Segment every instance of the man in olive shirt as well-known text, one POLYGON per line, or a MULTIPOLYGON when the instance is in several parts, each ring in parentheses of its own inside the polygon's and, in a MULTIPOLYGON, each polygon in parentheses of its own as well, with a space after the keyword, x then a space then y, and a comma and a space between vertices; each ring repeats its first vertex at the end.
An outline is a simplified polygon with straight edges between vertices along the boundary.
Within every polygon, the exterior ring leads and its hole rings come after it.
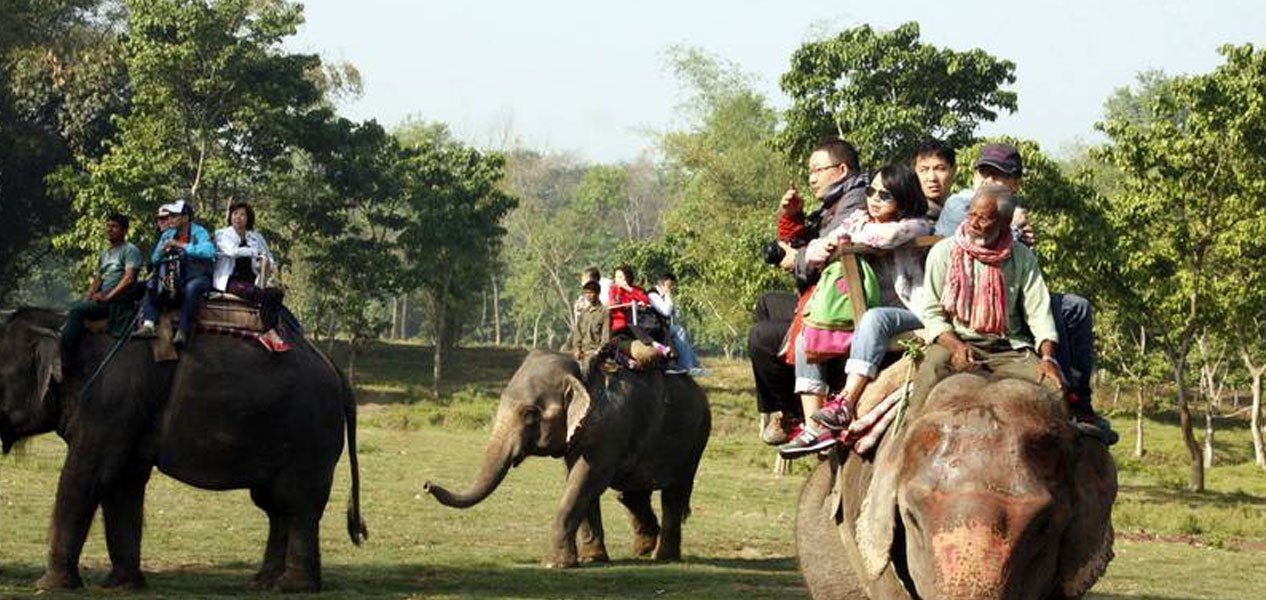
POLYGON ((581 363, 604 346, 609 336, 609 322, 607 310, 599 300, 600 285, 598 281, 589 280, 582 285, 582 298, 585 302, 585 306, 577 308, 575 325, 566 343, 564 349, 572 354, 581 363))
POLYGON ((954 372, 979 368, 1002 376, 1029 380, 1062 397, 1063 383, 1060 367, 1054 357, 1059 338, 1050 307, 1050 297, 1035 255, 1025 244, 1015 243, 1010 224, 1016 205, 1012 191, 1005 186, 988 184, 976 189, 965 219, 955 233, 932 247, 927 259, 921 319, 927 341, 932 342, 916 377, 912 405, 920 406, 936 382, 954 372))
POLYGON ((128 217, 114 212, 106 218, 105 231, 109 247, 99 256, 97 269, 83 299, 71 304, 61 337, 63 352, 73 355, 78 347, 82 334, 84 320, 110 318, 119 311, 131 312, 134 308, 137 296, 134 287, 142 262, 142 255, 138 248, 125 240, 129 225, 128 217))

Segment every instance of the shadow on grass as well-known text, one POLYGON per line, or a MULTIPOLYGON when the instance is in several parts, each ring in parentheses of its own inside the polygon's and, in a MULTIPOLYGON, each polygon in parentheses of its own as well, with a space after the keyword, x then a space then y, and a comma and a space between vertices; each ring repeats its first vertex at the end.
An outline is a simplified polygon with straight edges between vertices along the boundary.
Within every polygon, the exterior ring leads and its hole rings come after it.
MULTIPOLYGON (((1230 418, 1222 416, 1215 416, 1214 421, 1215 428, 1222 431, 1233 430, 1249 431, 1251 427, 1247 418, 1230 418)), ((1180 416, 1177 410, 1164 410, 1145 413, 1145 418, 1152 421, 1176 427, 1180 427, 1180 416)), ((1197 403, 1192 403, 1192 411, 1193 427, 1199 430, 1204 428, 1204 417, 1201 406, 1197 403)), ((1119 411, 1119 414, 1125 414, 1130 411, 1119 411)))
POLYGON ((1104 594, 1093 592, 1085 596, 1086 600, 1204 600, 1200 598, 1193 598, 1178 596, 1139 595, 1104 594))
MULTIPOLYGON (((323 598, 392 598, 419 597, 552 599, 557 598, 618 598, 663 596, 681 598, 711 598, 750 597, 800 599, 807 597, 792 559, 691 559, 682 563, 660 564, 647 560, 626 560, 568 570, 548 570, 535 563, 444 565, 409 563, 354 565, 325 565, 323 598)), ((177 567, 147 572, 148 588, 143 595, 148 598, 230 597, 259 594, 248 584, 255 565, 235 563, 211 566, 177 567)), ((6 568, 0 576, 0 596, 31 594, 31 585, 43 571, 29 566, 6 568)), ((83 573, 89 594, 102 592, 98 584, 105 571, 86 568, 83 573)))
POLYGON ((1180 488, 1173 488, 1154 485, 1121 485, 1119 489, 1120 494, 1129 496, 1134 499, 1150 502, 1179 502, 1228 507, 1235 507, 1249 505, 1253 506, 1266 507, 1266 498, 1241 492, 1220 492, 1207 490, 1200 493, 1191 492, 1180 488))

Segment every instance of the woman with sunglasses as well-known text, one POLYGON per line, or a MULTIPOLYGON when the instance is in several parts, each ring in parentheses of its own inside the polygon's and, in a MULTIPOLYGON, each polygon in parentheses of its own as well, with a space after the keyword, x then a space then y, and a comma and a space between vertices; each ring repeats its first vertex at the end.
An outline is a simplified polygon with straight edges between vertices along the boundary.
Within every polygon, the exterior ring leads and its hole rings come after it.
MULTIPOLYGON (((788 458, 816 452, 835 443, 835 431, 845 428, 851 419, 852 407, 870 381, 874 379, 893 335, 920 328, 921 324, 911 307, 919 306, 923 280, 923 263, 926 249, 902 247, 919 237, 932 234, 933 226, 926 216, 928 205, 917 176, 909 165, 904 162, 890 164, 872 174, 866 197, 866 209, 853 212, 835 229, 811 244, 821 244, 830 249, 845 242, 893 251, 866 257, 879 280, 882 306, 866 311, 855 330, 849 357, 845 365, 847 380, 843 391, 822 406, 804 427, 802 433, 780 448, 780 453, 788 458)), ((803 336, 796 340, 797 378, 821 378, 821 369, 816 365, 802 364, 803 336)), ((809 252, 809 256, 829 254, 829 250, 819 253, 809 252)))

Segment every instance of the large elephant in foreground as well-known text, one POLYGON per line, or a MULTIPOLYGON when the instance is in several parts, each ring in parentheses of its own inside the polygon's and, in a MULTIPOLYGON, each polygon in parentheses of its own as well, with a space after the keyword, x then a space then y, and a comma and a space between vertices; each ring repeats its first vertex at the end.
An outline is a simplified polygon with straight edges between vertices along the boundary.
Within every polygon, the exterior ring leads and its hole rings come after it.
POLYGON ((973 374, 958 374, 937 384, 921 410, 912 410, 903 428, 888 433, 874 460, 837 454, 817 466, 803 487, 797 520, 797 549, 803 574, 814 599, 1080 599, 1098 579, 1112 558, 1113 532, 1109 515, 1117 490, 1116 467, 1104 444, 1072 426, 1065 405, 1033 384, 1017 380, 992 381, 973 374))
POLYGON ((55 430, 69 446, 60 476, 50 530, 47 566, 38 588, 80 588, 79 557, 95 511, 101 506, 111 570, 101 585, 108 587, 140 587, 145 583, 140 564, 144 493, 153 468, 199 488, 218 490, 249 488, 253 502, 268 514, 269 532, 263 562, 255 580, 259 586, 288 591, 312 591, 321 587, 318 529, 346 432, 351 470, 351 493, 346 522, 354 544, 366 535, 359 508, 359 479, 355 441, 356 408, 350 388, 339 370, 314 348, 303 342, 287 353, 275 355, 248 341, 220 335, 197 335, 176 362, 153 362, 149 341, 134 340, 124 344, 93 381, 90 377, 115 344, 107 335, 87 335, 75 359, 63 362, 59 347, 60 314, 28 307, 0 320, 0 436, 6 453, 17 440, 55 430))
POLYGON ((710 410, 704 391, 688 376, 667 376, 659 371, 606 373, 592 361, 585 376, 571 356, 539 350, 530 353, 503 391, 481 472, 469 492, 457 494, 428 481, 424 489, 446 506, 467 508, 491 495, 509 470, 531 455, 564 458, 568 473, 563 499, 552 526, 552 551, 546 565, 560 568, 573 567, 582 562, 607 562, 599 499, 608 486, 620 491, 619 500, 630 512, 635 539, 633 549, 638 556, 653 553, 657 560, 680 559, 681 525, 687 515, 696 471, 712 426, 710 410), (651 506, 652 490, 661 490, 662 523, 658 523, 651 506), (582 542, 578 551, 577 533, 582 542))

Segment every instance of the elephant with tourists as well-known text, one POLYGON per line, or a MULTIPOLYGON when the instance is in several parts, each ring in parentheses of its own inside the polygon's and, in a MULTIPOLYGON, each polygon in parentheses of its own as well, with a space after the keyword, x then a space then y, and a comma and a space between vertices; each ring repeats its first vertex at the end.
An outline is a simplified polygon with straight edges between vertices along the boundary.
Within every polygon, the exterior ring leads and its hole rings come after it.
MULTIPOLYGON (((335 469, 346 439, 351 473, 346 531, 356 545, 368 535, 360 511, 355 398, 343 373, 293 326, 286 331, 297 347, 282 354, 256 342, 263 333, 258 313, 238 300, 225 310, 250 317, 229 323, 214 310, 224 302, 205 300, 200 292, 210 281, 210 269, 188 268, 200 260, 210 239, 201 227, 193 227, 184 203, 165 205, 159 220, 165 227, 153 255, 171 270, 160 270, 150 280, 143 325, 157 329, 170 320, 177 323, 175 335, 133 336, 129 317, 121 330, 90 319, 105 312, 72 307, 78 322, 48 309, 23 308, 0 316, 0 440, 6 453, 20 440, 55 431, 68 445, 52 510, 46 571, 36 584, 41 589, 82 587, 79 560, 93 518, 100 507, 111 568, 101 583, 103 587, 138 588, 146 582, 140 566, 145 489, 154 469, 194 486, 212 490, 248 489, 252 500, 268 517, 268 537, 254 584, 264 589, 313 592, 322 588, 319 525, 331 491, 335 469)), ((126 268, 121 283, 136 272, 127 258, 111 262, 102 257, 101 283, 93 282, 89 299, 97 301, 118 261, 126 268)), ((117 220, 111 218, 108 239, 117 248, 117 220)))
MULTIPOLYGON (((797 526, 797 551, 813 598, 1080 598, 1112 559, 1111 505, 1116 495, 1115 467, 1107 450, 1116 435, 1090 407, 1089 378, 1093 363, 1089 302, 1074 295, 1054 296, 1046 288, 1036 256, 1027 246, 1034 234, 1017 196, 1023 172, 1019 151, 1007 144, 987 144, 974 166, 973 189, 949 196, 956 158, 952 148, 935 141, 921 146, 912 160, 926 214, 936 215, 936 232, 951 234, 928 248, 929 242, 883 245, 866 239, 857 223, 827 228, 795 227, 827 209, 805 216, 793 187, 781 202, 778 244, 765 259, 798 275, 801 301, 769 295, 760 302, 750 347, 762 412, 783 412, 761 435, 787 458, 820 453, 826 457, 804 486, 797 526), (812 299, 823 294, 816 284, 835 294, 864 293, 870 309, 849 325, 843 349, 827 363, 805 369, 805 335, 823 304, 812 299), (866 277, 862 289, 803 278, 801 266, 856 260, 866 277), (915 331, 904 357, 888 352, 892 336, 915 331), (836 252, 843 243, 873 248, 856 254, 836 252), (874 277, 884 269, 901 276, 874 277)), ((905 218, 909 184, 895 182, 888 168, 870 176, 870 198, 894 203, 905 218)), ((830 139, 809 156, 810 184, 819 187, 818 173, 834 173, 836 186, 847 174, 830 150, 842 142, 830 139)), ((873 226, 883 223, 872 202, 860 220, 873 226)))
POLYGON ((668 375, 662 369, 604 368, 605 357, 595 354, 583 366, 568 354, 536 350, 527 356, 502 393, 482 466, 470 490, 458 494, 429 481, 424 489, 444 505, 464 509, 482 502, 495 491, 510 469, 532 455, 562 458, 568 470, 561 503, 550 528, 550 546, 545 565, 555 568, 569 568, 584 563, 609 561, 599 499, 608 488, 618 491, 617 499, 628 509, 634 534, 633 551, 635 555, 653 555, 656 560, 673 561, 681 559, 682 525, 689 514, 695 475, 711 431, 711 412, 705 392, 689 375, 668 375), (655 490, 660 490, 661 513, 657 518, 651 500, 655 490))

